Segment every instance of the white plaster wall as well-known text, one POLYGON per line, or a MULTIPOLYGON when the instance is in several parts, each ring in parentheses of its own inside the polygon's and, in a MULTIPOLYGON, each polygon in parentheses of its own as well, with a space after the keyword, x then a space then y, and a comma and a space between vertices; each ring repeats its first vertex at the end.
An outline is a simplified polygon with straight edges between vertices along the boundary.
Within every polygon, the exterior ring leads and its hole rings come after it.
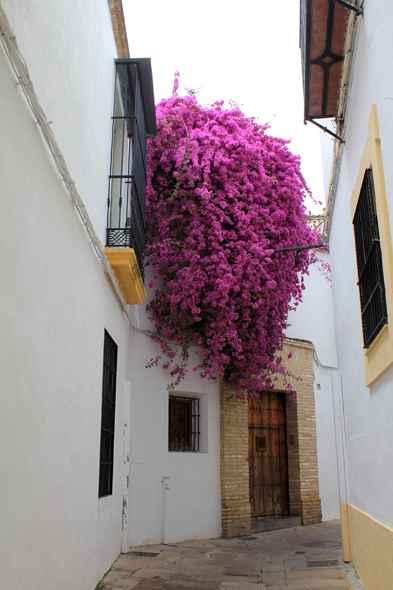
MULTIPOLYGON (((2 409, 0 415, 0 587, 9 590, 41 589, 92 590, 121 550, 121 482, 123 390, 128 371, 130 330, 50 159, 32 115, 16 83, 4 53, 0 47, 1 134, 0 151, 0 205, 2 217, 0 240, 0 321, 2 340, 0 351, 0 385, 2 409), (119 345, 113 496, 98 500, 98 488, 104 327, 119 345)), ((37 92, 54 123, 55 130, 83 200, 90 203, 96 218, 101 206, 92 207, 93 199, 104 199, 99 226, 104 228, 109 148, 108 127, 112 105, 106 93, 111 91, 113 76, 106 60, 92 63, 83 71, 97 91, 90 111, 81 106, 88 79, 81 83, 73 56, 82 62, 92 58, 91 53, 101 42, 112 61, 112 32, 106 14, 107 2, 4 2, 24 54, 37 92), (81 11, 94 8, 96 12, 83 20, 84 31, 76 34, 74 26, 81 11), (92 45, 84 55, 86 38, 92 45), (66 59, 67 36, 71 54, 66 59), (106 110, 103 122, 97 114, 106 110), (90 117, 99 121, 93 133, 94 122, 90 117)))
MULTIPOLYGON (((320 140, 322 161, 323 179, 324 180, 325 198, 328 194, 328 190, 331 172, 332 158, 333 148, 335 139, 327 133, 320 130, 320 140)), ((325 119, 319 122, 325 127, 326 127, 335 133, 335 128, 330 119, 325 119)))
MULTIPOLYGON (((81 590, 93 588, 127 543, 122 536, 123 487, 126 480, 123 462, 123 432, 128 402, 122 403, 130 384, 129 454, 130 460, 127 535, 132 544, 162 539, 163 511, 163 475, 170 475, 168 540, 219 536, 221 531, 219 420, 218 384, 207 383, 191 372, 180 391, 201 397, 203 452, 197 453, 168 453, 168 374, 159 369, 145 370, 146 361, 157 354, 157 345, 144 335, 131 332, 61 183, 29 109, 18 87, 4 53, 0 51, 1 108, 0 126, 4 140, 0 145, 1 205, 4 224, 1 240, 1 277, 7 287, 0 294, 2 336, 7 345, 1 349, 0 371, 3 411, 0 420, 1 473, 5 474, 1 481, 0 587, 14 590, 63 588, 81 590), (119 345, 113 495, 98 500, 98 487, 104 327, 119 345)), ((14 2, 4 0, 3 4, 28 67, 38 97, 49 119, 70 171, 99 236, 104 240, 109 163, 115 48, 106 0, 14 2)), ((136 319, 145 312, 132 308, 136 319)))
MULTIPOLYGON (((322 363, 326 365, 336 365, 335 331, 333 317, 333 303, 331 282, 327 280, 316 263, 309 266, 309 275, 305 275, 305 289, 303 293, 302 301, 295 310, 290 312, 288 318, 288 322, 289 326, 286 331, 286 336, 290 338, 295 338, 307 340, 313 342, 317 353, 322 363)), ((330 263, 329 254, 321 251, 317 251, 317 255, 323 262, 330 263)))
POLYGON ((393 153, 392 135, 393 125, 393 83, 391 56, 393 48, 391 29, 393 6, 386 0, 377 3, 369 1, 364 2, 364 19, 360 19, 360 26, 353 83, 350 95, 349 110, 347 121, 346 140, 331 228, 330 243, 338 362, 342 375, 345 421, 347 441, 347 462, 349 489, 349 502, 389 526, 393 527, 393 509, 391 501, 391 491, 393 487, 393 474, 391 454, 393 439, 393 406, 392 401, 393 369, 386 371, 371 388, 365 388, 362 333, 353 232, 349 201, 355 185, 367 135, 367 127, 372 103, 377 104, 390 224, 392 229, 393 219, 393 172, 391 164, 393 153))
MULTIPOLYGON (((160 366, 146 369, 146 363, 160 353, 159 345, 141 333, 132 335, 131 376, 132 383, 131 402, 130 481, 129 521, 129 545, 164 541, 164 494, 163 477, 170 477, 169 484, 170 490, 166 492, 167 500, 167 530, 168 542, 190 539, 219 537, 221 533, 220 443, 220 425, 219 384, 200 378, 199 374, 191 369, 199 363, 195 353, 197 347, 192 347, 186 379, 172 392, 167 392, 167 385, 173 381, 169 370, 165 371, 160 366), (189 395, 200 398, 201 428, 201 452, 168 452, 168 395, 189 395)), ((154 331, 154 325, 148 320, 145 303, 139 309, 140 328, 154 331)), ((147 289, 149 301, 154 294, 155 289, 147 289)), ((150 274, 148 270, 145 282, 148 286, 150 274)))
POLYGON ((117 56, 107 0, 2 0, 2 4, 15 34, 19 47, 27 62, 29 72, 42 107, 49 121, 53 121, 52 129, 69 168, 70 173, 83 197, 98 236, 104 243, 106 223, 106 204, 108 185, 108 173, 110 161, 111 119, 113 107, 114 61, 117 56))
MULTIPOLYGON (((305 290, 303 294, 303 300, 296 309, 289 314, 288 320, 289 326, 286 331, 286 337, 307 340, 313 343, 320 362, 327 367, 337 367, 332 290, 331 284, 316 265, 311 265, 309 269, 309 275, 305 277, 305 290)), ((323 520, 339 518, 339 501, 335 433, 331 377, 332 369, 321 367, 314 360, 314 387, 319 487, 323 520)), ((318 252, 318 257, 325 262, 329 263, 329 254, 322 252, 318 252)))

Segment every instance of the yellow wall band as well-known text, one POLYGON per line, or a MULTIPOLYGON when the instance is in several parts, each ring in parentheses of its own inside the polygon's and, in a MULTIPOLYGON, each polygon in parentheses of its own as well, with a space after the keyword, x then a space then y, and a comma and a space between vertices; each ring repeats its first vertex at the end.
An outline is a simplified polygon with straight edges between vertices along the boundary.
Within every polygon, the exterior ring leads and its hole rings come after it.
POLYGON ((359 576, 360 580, 367 590, 392 590, 393 570, 393 529, 381 523, 366 513, 351 505, 343 505, 348 507, 348 518, 349 524, 350 544, 353 564, 359 576))
POLYGON ((348 504, 340 504, 340 516, 342 537, 343 551, 343 560, 346 562, 351 562, 352 560, 350 538, 349 525, 348 508, 348 504))

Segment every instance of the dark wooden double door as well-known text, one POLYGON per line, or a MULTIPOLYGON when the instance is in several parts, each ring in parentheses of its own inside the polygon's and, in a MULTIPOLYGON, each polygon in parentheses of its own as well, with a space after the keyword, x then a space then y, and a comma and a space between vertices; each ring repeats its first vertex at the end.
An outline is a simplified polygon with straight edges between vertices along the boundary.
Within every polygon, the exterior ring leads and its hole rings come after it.
POLYGON ((249 400, 249 471, 251 512, 253 517, 277 517, 289 515, 288 484, 288 475, 286 429, 285 394, 281 392, 269 391, 262 391, 259 399, 249 400))

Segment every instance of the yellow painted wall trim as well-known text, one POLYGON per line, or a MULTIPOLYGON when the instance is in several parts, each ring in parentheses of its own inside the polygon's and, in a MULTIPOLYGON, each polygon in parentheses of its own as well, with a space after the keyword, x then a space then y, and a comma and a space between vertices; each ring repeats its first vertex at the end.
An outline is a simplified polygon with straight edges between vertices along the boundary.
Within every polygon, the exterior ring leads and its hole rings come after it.
POLYGON ((140 271, 133 248, 105 248, 105 253, 114 271, 127 304, 141 304, 143 300, 147 297, 140 271))
POLYGON ((393 529, 380 522, 368 514, 357 508, 348 504, 349 531, 351 547, 352 561, 361 581, 367 590, 392 590, 393 570, 393 529))
POLYGON ((348 508, 348 504, 341 504, 340 507, 341 533, 342 532, 343 557, 343 559, 346 563, 352 561, 351 550, 350 538, 349 525, 348 508))
MULTIPOLYGON (((363 180, 366 169, 372 167, 373 171, 375 194, 384 276, 388 321, 393 319, 393 255, 388 210, 381 152, 378 119, 376 105, 374 104, 371 109, 368 125, 368 134, 363 154, 355 187, 352 193, 350 202, 351 214, 353 219, 358 201, 363 180)), ((388 323, 378 336, 364 353, 365 379, 367 388, 373 384, 393 363, 393 334, 388 323)))

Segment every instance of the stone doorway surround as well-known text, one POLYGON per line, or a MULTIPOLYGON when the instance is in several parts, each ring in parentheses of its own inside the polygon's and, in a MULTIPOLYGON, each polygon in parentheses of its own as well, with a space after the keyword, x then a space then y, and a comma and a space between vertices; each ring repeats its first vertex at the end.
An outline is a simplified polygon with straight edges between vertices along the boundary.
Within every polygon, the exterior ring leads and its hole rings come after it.
MULTIPOLYGON (((284 344, 282 355, 287 372, 294 377, 287 377, 296 393, 297 403, 291 402, 290 395, 286 396, 289 504, 289 516, 300 516, 304 525, 321 522, 321 503, 319 495, 313 371, 313 344, 306 341, 287 339, 284 344), (288 360, 288 353, 293 354, 288 360)), ((249 499, 248 424, 248 403, 236 399, 228 382, 222 380, 220 384, 220 414, 222 535, 227 538, 238 536, 246 536, 251 534, 251 509, 249 499)), ((281 375, 276 382, 276 390, 284 390, 284 381, 281 375)))

